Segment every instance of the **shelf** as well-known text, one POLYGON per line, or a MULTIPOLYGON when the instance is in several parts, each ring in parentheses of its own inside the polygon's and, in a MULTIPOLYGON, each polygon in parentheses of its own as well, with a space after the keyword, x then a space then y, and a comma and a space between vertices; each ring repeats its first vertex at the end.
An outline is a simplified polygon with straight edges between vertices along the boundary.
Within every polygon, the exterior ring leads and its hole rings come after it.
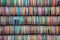
POLYGON ((14 25, 11 24, 7 25, 0 25, 1 26, 60 26, 60 24, 58 25, 45 25, 47 24, 43 25, 33 24, 26 24, 14 25))
POLYGON ((0 15, 1 16, 60 16, 60 15, 0 15))
POLYGON ((60 34, 0 34, 1 35, 60 35, 60 34))
POLYGON ((33 6, 30 5, 26 6, 21 6, 15 5, 17 6, 11 5, 7 6, 9 5, 0 5, 0 7, 17 7, 15 6, 20 7, 56 7, 60 6, 60 5, 52 6, 53 5, 49 6, 44 5, 46 6, 37 6, 39 5, 33 6))

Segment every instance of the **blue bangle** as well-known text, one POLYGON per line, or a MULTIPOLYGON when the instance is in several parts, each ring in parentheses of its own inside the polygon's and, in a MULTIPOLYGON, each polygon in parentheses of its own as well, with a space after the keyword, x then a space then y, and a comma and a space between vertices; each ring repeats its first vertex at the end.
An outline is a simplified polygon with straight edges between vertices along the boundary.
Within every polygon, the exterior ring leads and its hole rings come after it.
POLYGON ((4 7, 4 14, 2 15, 6 15, 6 7, 4 7))
POLYGON ((14 36, 13 37, 12 35, 11 40, 14 40, 14 36))
POLYGON ((28 0, 25 0, 25 6, 28 6, 28 0))
POLYGON ((36 0, 37 5, 35 6, 40 6, 40 0, 36 0))
POLYGON ((18 17, 19 21, 19 24, 21 24, 21 17, 18 17))
POLYGON ((58 0, 58 5, 60 5, 60 0, 58 0))
POLYGON ((20 15, 20 7, 17 7, 17 15, 20 15))
POLYGON ((12 20, 12 24, 15 25, 15 20, 13 15, 12 20))
POLYGON ((11 20, 9 16, 8 19, 8 23, 11 24, 11 20))

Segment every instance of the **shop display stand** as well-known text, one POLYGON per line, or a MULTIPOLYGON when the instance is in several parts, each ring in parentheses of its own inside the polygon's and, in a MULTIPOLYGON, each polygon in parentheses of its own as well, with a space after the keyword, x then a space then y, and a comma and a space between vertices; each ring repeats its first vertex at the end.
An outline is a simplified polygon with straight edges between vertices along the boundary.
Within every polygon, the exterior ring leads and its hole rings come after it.
MULTIPOLYGON (((60 24, 58 25, 48 25, 44 24, 44 25, 32 24, 26 24, 16 25, 12 25, 6 24, 8 25, 0 25, 1 26, 24 26, 22 25, 27 26, 60 26, 60 24)), ((15 35, 13 36, 18 35, 60 35, 60 34, 38 34, 33 33, 29 34, 0 34, 1 36, 8 35, 6 36, 11 35, 15 35)), ((11 16, 22 16, 26 17, 31 16, 46 16, 44 17, 49 16, 60 16, 60 15, 0 15, 1 16, 8 16, 6 17, 11 16)), ((59 7, 59 5, 55 6, 17 6, 18 7, 59 7)), ((17 7, 15 6, 6 6, 6 7, 17 7)), ((0 7, 5 7, 5 6, 2 6, 0 4, 0 7)))

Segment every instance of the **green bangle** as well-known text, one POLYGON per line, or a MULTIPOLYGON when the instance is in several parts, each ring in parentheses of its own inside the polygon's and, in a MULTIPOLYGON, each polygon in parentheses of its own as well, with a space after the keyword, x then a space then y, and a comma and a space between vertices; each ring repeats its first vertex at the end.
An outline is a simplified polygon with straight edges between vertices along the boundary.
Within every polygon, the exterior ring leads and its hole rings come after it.
POLYGON ((41 24, 41 17, 38 17, 38 21, 37 19, 38 24, 41 24))
POLYGON ((38 8, 34 7, 34 15, 37 15, 37 9, 38 8))
POLYGON ((3 0, 2 4, 3 2, 3 5, 6 5, 6 0, 3 0))
POLYGON ((18 6, 19 2, 19 0, 16 0, 16 6, 18 6))
POLYGON ((47 15, 50 15, 50 7, 48 7, 48 12, 49 14, 47 15))
POLYGON ((44 38, 44 35, 42 35, 42 40, 46 40, 44 38))
POLYGON ((24 36, 22 34, 22 40, 24 40, 24 36))
POLYGON ((18 40, 18 36, 15 36, 15 40, 18 40))
POLYGON ((12 7, 14 4, 14 0, 10 0, 12 7))
POLYGON ((45 23, 48 24, 48 17, 45 17, 45 23))

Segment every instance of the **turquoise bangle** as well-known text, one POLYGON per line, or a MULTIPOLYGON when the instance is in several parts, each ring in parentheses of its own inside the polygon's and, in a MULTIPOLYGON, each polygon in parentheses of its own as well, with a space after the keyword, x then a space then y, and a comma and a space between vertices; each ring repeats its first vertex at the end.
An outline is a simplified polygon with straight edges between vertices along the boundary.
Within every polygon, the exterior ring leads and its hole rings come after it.
POLYGON ((47 7, 47 12, 49 16, 50 14, 50 7, 47 7))
POLYGON ((20 34, 20 26, 18 26, 18 34, 20 34))
POLYGON ((28 0, 23 1, 25 2, 25 6, 28 6, 28 0))
POLYGON ((42 0, 42 6, 45 6, 45 0, 42 0))
POLYGON ((20 26, 16 27, 15 25, 15 34, 20 34, 20 26))
POLYGON ((8 17, 8 21, 10 25, 11 24, 10 19, 10 17, 8 17))
POLYGON ((20 7, 17 7, 17 15, 20 15, 20 7))
POLYGON ((52 0, 49 0, 49 5, 52 6, 52 0))
POLYGON ((14 36, 12 34, 11 40, 14 40, 14 36))
POLYGON ((27 6, 29 6, 30 0, 27 0, 27 6))
POLYGON ((6 6, 6 1, 8 0, 3 0, 3 5, 6 6))
POLYGON ((36 17, 38 18, 37 21, 38 24, 41 24, 41 17, 36 17))
POLYGON ((14 40, 18 40, 18 36, 13 37, 16 39, 14 40))
POLYGON ((19 18, 19 22, 21 25, 22 21, 22 17, 19 18))
POLYGON ((8 0, 6 2, 7 7, 9 5, 8 2, 8 0))
POLYGON ((7 1, 9 0, 6 0, 6 7, 8 3, 7 1))
POLYGON ((14 19, 15 20, 13 16, 12 19, 12 24, 15 25, 14 19))
POLYGON ((24 36, 22 34, 22 40, 24 40, 24 36))
POLYGON ((46 7, 46 13, 44 14, 49 15, 50 13, 50 7, 46 7))
POLYGON ((19 21, 19 24, 21 24, 21 17, 18 17, 19 21))
POLYGON ((49 40, 47 38, 47 35, 45 35, 45 40, 49 40))
POLYGON ((17 34, 17 29, 15 25, 14 30, 15 31, 14 34, 17 34))

